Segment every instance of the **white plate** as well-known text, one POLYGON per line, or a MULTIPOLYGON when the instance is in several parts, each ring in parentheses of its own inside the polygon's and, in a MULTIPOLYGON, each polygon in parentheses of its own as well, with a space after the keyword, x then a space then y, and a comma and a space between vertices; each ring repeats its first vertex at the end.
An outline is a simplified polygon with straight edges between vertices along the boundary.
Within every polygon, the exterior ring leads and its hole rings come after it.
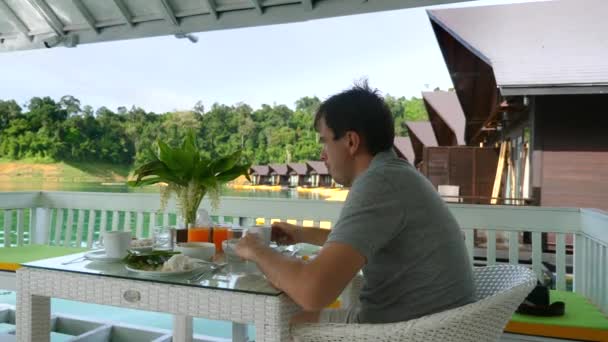
POLYGON ((118 258, 112 257, 107 256, 105 250, 95 250, 97 251, 92 251, 85 254, 84 257, 89 260, 95 261, 106 262, 117 262, 122 260, 122 258, 118 258))
POLYGON ((192 269, 183 271, 151 271, 143 270, 132 268, 127 265, 125 265, 125 267, 128 271, 147 276, 156 276, 161 277, 170 276, 183 275, 191 273, 194 271, 197 271, 201 269, 201 267, 196 267, 192 269))

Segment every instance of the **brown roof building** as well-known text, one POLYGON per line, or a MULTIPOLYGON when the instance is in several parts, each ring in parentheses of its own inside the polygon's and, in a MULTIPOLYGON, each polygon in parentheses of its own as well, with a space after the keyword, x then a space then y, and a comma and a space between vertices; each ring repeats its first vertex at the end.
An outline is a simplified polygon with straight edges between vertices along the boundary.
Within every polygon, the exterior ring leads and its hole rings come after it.
POLYGON ((329 175, 329 173, 326 164, 322 161, 308 161, 306 162, 311 168, 311 173, 315 173, 321 175, 329 175))
POLYGON ((288 185, 289 179, 288 171, 287 166, 286 164, 271 164, 269 165, 270 171, 270 181, 272 185, 288 185))
POLYGON ((335 185, 331 176, 328 171, 327 167, 323 161, 307 161, 306 163, 310 168, 309 172, 311 176, 310 177, 311 186, 315 187, 319 186, 324 187, 329 187, 335 185))
POLYGON ((268 165, 252 165, 250 169, 250 174, 253 175, 268 176, 270 172, 270 169, 268 165))
POLYGON ((465 116, 457 96, 456 92, 440 91, 435 91, 431 92, 422 92, 423 101, 436 137, 439 146, 447 146, 466 145, 464 138, 465 116))
POLYGON ((413 149, 415 157, 412 165, 418 165, 423 159, 423 151, 424 147, 431 147, 438 146, 437 140, 431 124, 429 121, 407 121, 406 124, 413 149))
POLYGON ((608 1, 599 0, 571 1, 549 1, 491 6, 429 10, 428 14, 466 118, 465 141, 473 147, 481 142, 487 145, 500 144, 505 162, 501 196, 531 198, 535 203, 546 206, 591 207, 608 210, 608 140, 604 129, 608 126, 608 59, 606 55, 608 48, 608 21, 604 18, 608 10, 608 1))
POLYGON ((288 163, 287 166, 289 177, 289 182, 291 187, 304 186, 309 185, 310 183, 309 167, 304 163, 288 163))
POLYGON ((306 163, 288 163, 287 166, 288 172, 290 175, 292 174, 304 176, 308 175, 308 168, 306 163))
POLYGON ((408 161, 413 164, 415 160, 415 155, 411 141, 409 137, 394 137, 394 148, 398 156, 408 161))
POLYGON ((251 180, 251 181, 253 185, 261 185, 268 184, 270 181, 270 168, 266 165, 252 165, 249 171, 251 180))

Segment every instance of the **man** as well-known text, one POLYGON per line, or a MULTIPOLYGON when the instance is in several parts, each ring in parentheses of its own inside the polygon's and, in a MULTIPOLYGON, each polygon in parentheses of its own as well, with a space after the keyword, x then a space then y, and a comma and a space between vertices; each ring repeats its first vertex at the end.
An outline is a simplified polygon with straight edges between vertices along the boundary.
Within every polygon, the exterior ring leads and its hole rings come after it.
POLYGON ((304 309, 292 322, 383 323, 403 321, 467 304, 475 300, 471 267, 459 226, 432 185, 406 161, 399 159, 393 151, 394 123, 390 111, 382 98, 365 83, 331 97, 322 104, 316 113, 315 122, 323 147, 321 157, 335 181, 351 188, 339 218, 332 230, 298 227, 285 223, 273 224, 273 240, 283 244, 305 242, 323 246, 318 256, 308 263, 283 256, 262 245, 254 235, 246 237, 237 245, 237 252, 241 257, 255 262, 273 285, 282 290, 304 309), (364 283, 360 296, 360 307, 343 310, 328 310, 324 308, 335 300, 359 270, 363 270, 364 283))

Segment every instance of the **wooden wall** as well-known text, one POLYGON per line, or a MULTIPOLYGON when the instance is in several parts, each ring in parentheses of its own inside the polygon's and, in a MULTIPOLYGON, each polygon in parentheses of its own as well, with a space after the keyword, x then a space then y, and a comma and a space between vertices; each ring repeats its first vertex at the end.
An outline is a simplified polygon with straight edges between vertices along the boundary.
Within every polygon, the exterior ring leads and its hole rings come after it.
POLYGON ((562 96, 536 96, 535 101, 535 132, 534 143, 535 157, 532 165, 537 191, 540 195, 540 205, 546 206, 589 207, 608 210, 608 95, 566 95, 562 96))
POLYGON ((493 148, 484 148, 464 146, 454 146, 452 147, 428 147, 424 149, 422 168, 421 171, 431 182, 436 187, 439 185, 458 185, 460 188, 460 196, 463 196, 463 203, 474 203, 489 204, 497 166, 498 158, 498 151, 493 148))

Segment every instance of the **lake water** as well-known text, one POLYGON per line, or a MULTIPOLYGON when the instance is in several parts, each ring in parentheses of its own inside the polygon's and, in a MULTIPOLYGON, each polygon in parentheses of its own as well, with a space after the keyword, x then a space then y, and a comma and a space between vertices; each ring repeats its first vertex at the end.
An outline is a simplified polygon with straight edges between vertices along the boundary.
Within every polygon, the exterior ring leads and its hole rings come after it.
MULTIPOLYGON (((141 188, 130 187, 123 183, 106 183, 78 182, 56 182, 6 181, 0 181, 0 192, 17 191, 38 191, 42 190, 49 191, 71 191, 94 192, 112 192, 125 193, 129 192, 142 193, 158 193, 158 188, 154 186, 141 188)), ((252 190, 235 189, 225 187, 221 193, 225 196, 250 197, 275 198, 302 199, 323 199, 323 196, 316 193, 306 192, 299 192, 294 189, 285 189, 280 191, 262 190, 258 189, 252 190)))

